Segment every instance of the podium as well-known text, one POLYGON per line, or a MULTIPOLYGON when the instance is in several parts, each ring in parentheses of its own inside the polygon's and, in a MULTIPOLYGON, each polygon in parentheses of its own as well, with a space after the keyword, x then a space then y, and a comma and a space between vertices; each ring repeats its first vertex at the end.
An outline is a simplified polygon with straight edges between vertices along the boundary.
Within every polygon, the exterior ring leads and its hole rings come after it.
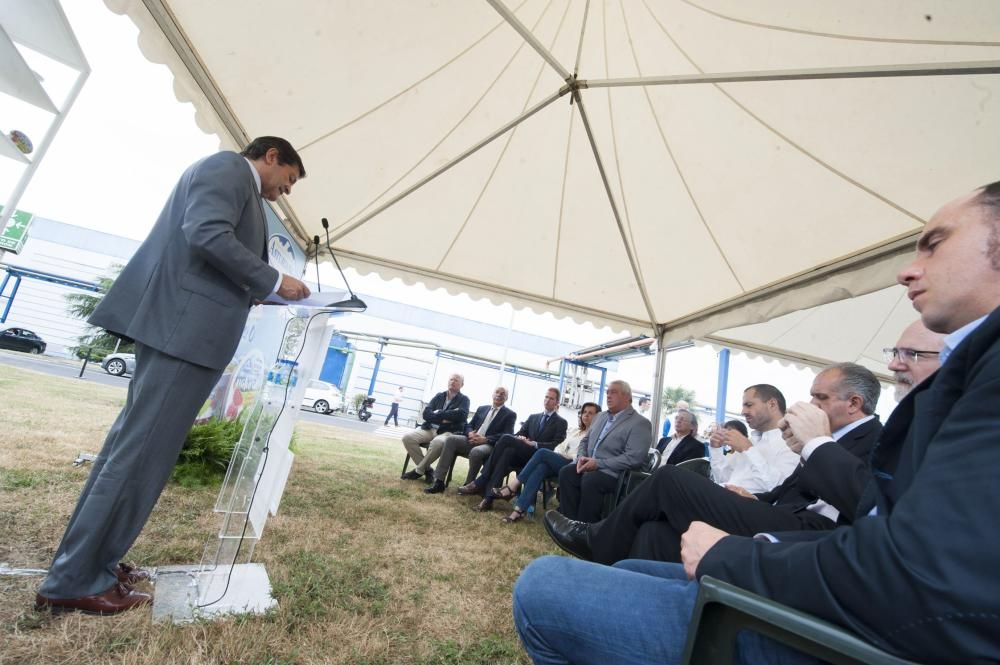
POLYGON ((164 566, 156 569, 153 620, 183 622, 224 614, 264 612, 277 603, 270 595, 270 584, 264 565, 251 562, 254 550, 263 533, 268 516, 277 512, 294 456, 288 448, 307 384, 319 375, 334 327, 331 321, 338 311, 292 306, 256 306, 251 312, 239 347, 198 419, 217 417, 240 417, 244 424, 213 510, 219 517, 219 528, 207 541, 200 565, 164 566))

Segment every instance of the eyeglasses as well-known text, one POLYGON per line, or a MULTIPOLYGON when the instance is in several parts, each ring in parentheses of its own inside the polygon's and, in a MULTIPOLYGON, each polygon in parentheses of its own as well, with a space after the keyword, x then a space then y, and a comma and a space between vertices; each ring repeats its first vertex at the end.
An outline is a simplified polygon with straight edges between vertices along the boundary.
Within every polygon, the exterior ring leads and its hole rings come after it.
POLYGON ((906 348, 900 348, 892 347, 883 349, 883 356, 886 362, 891 362, 894 358, 898 358, 901 362, 914 362, 933 356, 938 356, 940 352, 934 351, 925 351, 906 348))

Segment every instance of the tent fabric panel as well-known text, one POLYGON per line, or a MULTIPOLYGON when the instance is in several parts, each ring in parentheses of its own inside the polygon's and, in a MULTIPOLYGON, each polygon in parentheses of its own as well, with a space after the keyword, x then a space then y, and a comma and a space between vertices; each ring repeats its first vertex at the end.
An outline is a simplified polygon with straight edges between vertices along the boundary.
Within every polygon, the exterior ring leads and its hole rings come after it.
POLYGON ((57 109, 7 33, 0 24, 0 62, 4 62, 4 67, 0 71, 0 93, 5 93, 51 113, 59 113, 57 109))
POLYGON ((736 347, 750 347, 762 350, 778 350, 787 355, 816 358, 827 364, 849 361, 886 371, 881 349, 894 346, 904 328, 919 317, 906 296, 906 289, 900 285, 853 298, 830 303, 778 317, 762 323, 719 331, 709 337, 714 342, 736 347))
MULTIPOLYGON (((935 25, 934 15, 943 24, 949 22, 945 17, 964 23, 974 16, 995 26, 1000 19, 996 5, 972 7, 948 1, 921 3, 922 7, 896 5, 894 14, 858 8, 858 14, 866 23, 847 29, 842 21, 851 13, 840 3, 836 3, 837 16, 825 21, 818 16, 830 13, 820 10, 816 3, 779 3, 785 19, 776 24, 765 20, 748 23, 726 19, 698 9, 696 5, 708 3, 687 0, 663 0, 643 3, 651 21, 673 40, 699 70, 705 72, 761 71, 812 68, 935 62, 963 60, 952 44, 971 31, 959 26, 953 31, 943 25, 935 25), (909 41, 898 42, 886 41, 885 34, 900 35, 891 25, 917 17, 932 25, 931 29, 889 38, 909 41), (812 34, 768 27, 787 23, 812 25, 812 34), (883 23, 879 23, 883 16, 895 16, 883 23), (933 16, 930 22, 923 19, 924 14, 933 16), (932 39, 941 43, 918 43, 932 39), (862 39, 851 38, 858 34, 862 39)), ((987 44, 973 60, 990 59, 989 50, 1000 43, 994 31, 991 35, 979 29, 974 33, 987 44)), ((663 69, 646 74, 674 74, 687 72, 663 69)), ((735 8, 731 4, 723 14, 732 16, 735 8)), ((587 72, 589 78, 597 77, 587 72)))
POLYGON ((63 12, 58 0, 4 0, 0 5, 0 22, 12 40, 53 59, 79 72, 89 72, 89 65, 63 12))

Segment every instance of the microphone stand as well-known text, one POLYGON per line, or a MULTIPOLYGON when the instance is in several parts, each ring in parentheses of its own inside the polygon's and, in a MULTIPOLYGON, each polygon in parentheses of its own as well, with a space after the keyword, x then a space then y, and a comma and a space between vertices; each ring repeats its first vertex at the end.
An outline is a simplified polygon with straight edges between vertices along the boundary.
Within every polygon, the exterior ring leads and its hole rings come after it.
POLYGON ((321 221, 326 237, 326 247, 338 270, 350 295, 349 299, 331 305, 332 308, 336 308, 342 311, 361 312, 365 311, 367 307, 366 303, 357 297, 352 290, 336 257, 330 245, 329 232, 329 221, 324 216, 321 221))

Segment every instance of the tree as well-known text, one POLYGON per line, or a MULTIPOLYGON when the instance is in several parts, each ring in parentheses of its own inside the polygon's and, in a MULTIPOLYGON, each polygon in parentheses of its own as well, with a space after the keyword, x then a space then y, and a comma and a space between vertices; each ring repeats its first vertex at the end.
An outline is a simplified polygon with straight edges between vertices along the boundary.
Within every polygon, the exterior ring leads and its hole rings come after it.
POLYGON ((661 407, 662 411, 667 411, 675 409, 678 402, 683 400, 688 402, 692 408, 695 404, 695 391, 681 386, 668 386, 664 388, 661 399, 661 407))
MULTIPOLYGON (((117 264, 111 267, 112 275, 100 277, 97 281, 98 293, 72 293, 65 296, 68 311, 72 316, 85 320, 91 316, 124 267, 117 264)), ((87 349, 91 348, 91 360, 102 360, 104 356, 113 351, 118 343, 118 338, 97 327, 89 326, 87 331, 78 338, 79 346, 70 347, 70 351, 80 358, 86 357, 87 349)), ((134 343, 123 343, 117 348, 120 353, 134 353, 134 343)))

